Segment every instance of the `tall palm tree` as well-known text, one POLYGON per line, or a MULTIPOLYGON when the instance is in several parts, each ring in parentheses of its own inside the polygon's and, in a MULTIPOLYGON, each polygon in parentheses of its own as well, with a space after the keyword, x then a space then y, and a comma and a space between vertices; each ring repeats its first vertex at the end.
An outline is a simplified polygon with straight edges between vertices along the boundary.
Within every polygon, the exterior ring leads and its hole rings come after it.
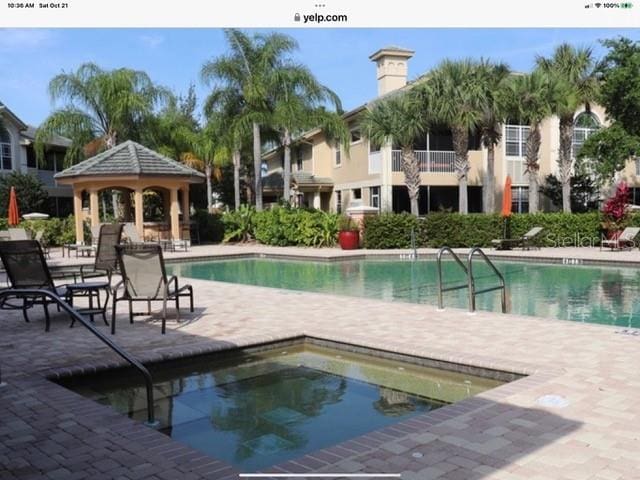
POLYGON ((481 71, 478 62, 469 59, 455 61, 445 60, 433 71, 422 89, 425 98, 429 99, 430 106, 437 121, 450 127, 452 132, 455 155, 455 168, 458 180, 459 190, 459 212, 464 214, 468 213, 468 172, 470 168, 468 154, 470 133, 478 128, 486 108, 485 90, 483 86, 481 71))
POLYGON ((515 76, 510 79, 507 96, 512 118, 518 119, 521 124, 528 124, 529 132, 526 140, 525 151, 526 170, 529 180, 529 213, 537 213, 539 206, 539 183, 538 172, 540 167, 539 162, 539 153, 541 142, 541 131, 540 126, 543 120, 552 114, 553 101, 556 86, 550 77, 538 69, 529 74, 515 76))
POLYGON ((225 86, 236 88, 241 94, 246 107, 246 116, 250 120, 253 139, 254 179, 255 185, 256 209, 262 211, 262 154, 261 127, 267 124, 272 107, 270 100, 271 89, 278 83, 274 81, 275 73, 289 63, 287 55, 297 49, 297 43, 292 37, 278 33, 257 33, 250 35, 235 29, 228 29, 225 33, 230 53, 203 64, 201 75, 205 83, 220 82, 225 86))
POLYGON ((559 85, 553 99, 553 111, 559 118, 559 163, 562 188, 563 212, 571 212, 571 176, 574 158, 578 152, 572 152, 574 129, 574 119, 576 111, 583 105, 589 111, 591 102, 595 100, 597 94, 598 84, 595 72, 596 65, 591 48, 580 48, 564 43, 557 47, 551 57, 547 58, 539 56, 536 60, 538 66, 542 71, 555 78, 559 85))
POLYGON ((328 141, 336 141, 342 144, 347 151, 349 144, 348 138, 349 134, 346 124, 338 113, 341 109, 341 103, 336 94, 319 83, 308 69, 302 66, 296 65, 282 68, 275 76, 276 84, 273 89, 273 109, 269 125, 278 132, 280 141, 284 151, 283 198, 286 202, 290 202, 291 153, 292 137, 295 132, 300 132, 310 128, 320 126, 324 130, 328 141), (331 103, 335 107, 336 112, 329 111, 324 108, 325 103, 331 103))
POLYGON ((505 121, 506 113, 505 94, 506 84, 510 71, 508 66, 500 63, 496 64, 483 60, 479 64, 479 72, 481 76, 481 83, 484 93, 485 103, 479 123, 479 131, 483 145, 487 150, 487 167, 483 182, 483 209, 485 213, 493 213, 495 209, 495 149, 502 137, 502 125, 505 121))
POLYGON ((49 84, 49 91, 52 101, 67 101, 66 105, 50 114, 39 127, 35 139, 36 152, 39 159, 44 158, 44 146, 53 134, 58 134, 71 139, 72 144, 66 152, 64 160, 67 166, 84 159, 85 154, 90 155, 114 146, 120 141, 129 140, 139 141, 147 121, 152 115, 155 108, 170 98, 170 93, 165 89, 154 84, 145 72, 123 68, 112 70, 105 70, 92 63, 84 63, 74 72, 62 73, 54 77, 49 84))
POLYGON ((402 159, 402 166, 410 200, 411 214, 419 216, 419 191, 421 183, 419 162, 414 151, 414 142, 420 135, 424 135, 428 129, 428 125, 423 100, 418 96, 416 90, 405 93, 397 94, 388 99, 376 103, 373 108, 365 112, 361 121, 361 128, 364 135, 372 142, 379 145, 395 142, 400 146, 402 159))

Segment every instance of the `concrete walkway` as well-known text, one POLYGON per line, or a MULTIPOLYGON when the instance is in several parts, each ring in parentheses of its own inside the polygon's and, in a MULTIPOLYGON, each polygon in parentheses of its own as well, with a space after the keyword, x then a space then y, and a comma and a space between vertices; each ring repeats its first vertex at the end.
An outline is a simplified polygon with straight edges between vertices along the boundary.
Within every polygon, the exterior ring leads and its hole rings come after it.
MULTIPOLYGON (((130 325, 126 320, 124 303, 119 311, 118 332, 114 340, 147 362, 304 335, 458 363, 527 374, 529 376, 420 418, 365 435, 279 466, 274 470, 299 473, 318 472, 401 473, 404 480, 426 480, 431 478, 528 480, 551 479, 640 479, 640 409, 637 402, 640 397, 640 336, 638 331, 562 321, 482 312, 473 315, 454 309, 441 312, 430 306, 389 302, 188 279, 196 293, 196 312, 183 314, 184 322, 168 321, 168 335, 161 336, 159 322, 143 318, 130 325), (560 396, 564 402, 557 407, 541 401, 547 395, 560 396)), ((122 365, 121 360, 79 326, 69 330, 66 316, 55 315, 49 334, 34 309, 33 321, 26 324, 19 313, 0 310, 0 365, 6 386, 0 389, 0 478, 127 479, 223 479, 239 478, 232 466, 193 450, 51 382, 50 378, 122 365)), ((167 257, 252 254, 312 255, 330 259, 348 254, 334 249, 271 248, 255 246, 195 246, 190 253, 171 253, 167 257)), ((591 249, 539 250, 523 254, 555 259, 574 258, 596 261, 615 259, 631 264, 640 260, 638 251, 609 253, 591 249)), ((79 264, 83 259, 63 260, 54 255, 52 264, 79 264)), ((524 255, 519 252, 496 252, 496 255, 524 255)), ((98 328, 107 334, 109 328, 97 322, 98 328)), ((398 255, 407 251, 379 252, 398 255)), ((362 250, 356 254, 378 254, 362 250)))

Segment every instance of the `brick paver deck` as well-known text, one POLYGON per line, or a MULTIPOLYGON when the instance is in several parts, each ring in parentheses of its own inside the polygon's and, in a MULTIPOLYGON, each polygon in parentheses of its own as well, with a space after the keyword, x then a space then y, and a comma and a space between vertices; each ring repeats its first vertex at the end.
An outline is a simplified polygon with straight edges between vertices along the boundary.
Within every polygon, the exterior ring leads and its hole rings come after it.
MULTIPOLYGON (((400 472, 404 480, 451 479, 640 479, 640 369, 640 332, 610 327, 482 312, 471 315, 459 310, 436 311, 435 307, 191 280, 195 290, 196 313, 183 312, 183 323, 168 322, 168 335, 161 336, 159 323, 142 319, 130 326, 122 314, 115 340, 145 361, 150 361, 301 335, 312 336, 466 364, 527 373, 527 377, 417 419, 364 436, 276 467, 277 472, 400 472), (569 402, 564 408, 541 406, 536 400, 545 395, 560 395, 569 402)), ((54 315, 49 334, 33 310, 34 321, 26 324, 16 312, 0 311, 0 365, 6 386, 0 388, 0 478, 121 479, 153 478, 158 479, 237 478, 237 473, 228 465, 193 450, 51 382, 46 378, 121 364, 120 359, 79 326, 69 330, 66 316, 54 315)), ((610 253, 589 249, 567 249, 563 252, 542 250, 525 253, 532 256, 633 261, 640 260, 639 251, 610 253)), ((327 257, 344 254, 338 250, 273 249, 254 247, 195 247, 190 255, 251 253, 318 254, 327 257)), ((105 334, 109 328, 96 324, 105 334)))

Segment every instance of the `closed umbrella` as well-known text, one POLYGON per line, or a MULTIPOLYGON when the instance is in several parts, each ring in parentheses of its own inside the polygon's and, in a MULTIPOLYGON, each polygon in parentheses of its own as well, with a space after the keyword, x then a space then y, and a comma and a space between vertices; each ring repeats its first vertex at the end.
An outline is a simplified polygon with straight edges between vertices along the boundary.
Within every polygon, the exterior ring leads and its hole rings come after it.
POLYGON ((12 185, 10 192, 10 197, 8 215, 8 225, 15 226, 19 224, 20 220, 18 208, 17 198, 16 196, 15 189, 12 185))
POLYGON ((512 183, 510 176, 507 176, 505 182, 503 193, 503 197, 502 208, 501 214, 503 218, 503 238, 508 238, 507 233, 507 226, 508 220, 512 213, 512 191, 511 187, 512 183))

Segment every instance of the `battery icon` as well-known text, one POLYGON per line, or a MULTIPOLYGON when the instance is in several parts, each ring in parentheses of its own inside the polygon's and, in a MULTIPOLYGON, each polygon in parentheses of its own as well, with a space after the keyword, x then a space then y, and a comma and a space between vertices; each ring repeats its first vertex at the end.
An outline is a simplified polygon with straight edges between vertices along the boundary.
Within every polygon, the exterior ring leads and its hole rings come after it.
POLYGON ((624 3, 620 3, 620 8, 627 9, 629 9, 633 7, 633 4, 630 2, 622 2, 624 3))

